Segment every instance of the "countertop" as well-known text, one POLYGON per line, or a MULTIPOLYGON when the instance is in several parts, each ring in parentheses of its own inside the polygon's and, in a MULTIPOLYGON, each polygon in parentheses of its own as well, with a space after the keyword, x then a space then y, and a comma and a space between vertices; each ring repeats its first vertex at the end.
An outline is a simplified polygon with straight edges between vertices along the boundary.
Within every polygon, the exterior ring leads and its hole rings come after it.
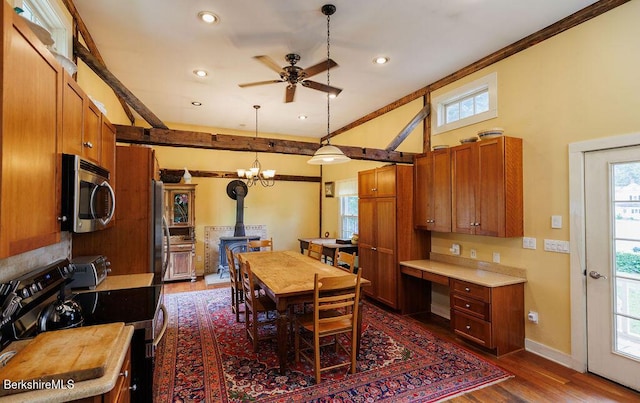
POLYGON ((497 287, 527 282, 526 278, 509 275, 486 270, 472 268, 431 260, 412 260, 410 261, 401 261, 400 265, 447 277, 469 282, 487 287, 497 287))
MULTIPOLYGON (((73 389, 52 389, 18 393, 0 398, 0 402, 28 402, 32 403, 41 402, 61 402, 79 399, 103 394, 113 389, 120 375, 120 371, 125 359, 133 334, 134 329, 133 326, 124 326, 116 343, 115 349, 118 353, 111 356, 107 365, 105 373, 102 377, 83 381, 75 383, 73 389)), ((19 351, 27 345, 28 340, 11 343, 7 348, 19 351)))

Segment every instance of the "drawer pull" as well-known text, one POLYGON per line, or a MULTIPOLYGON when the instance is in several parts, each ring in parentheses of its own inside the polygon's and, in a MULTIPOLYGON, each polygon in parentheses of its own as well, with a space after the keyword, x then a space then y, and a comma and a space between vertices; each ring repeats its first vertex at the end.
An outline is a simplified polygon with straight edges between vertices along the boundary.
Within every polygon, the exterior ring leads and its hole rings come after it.
POLYGON ((128 370, 123 371, 125 372, 120 373, 120 376, 124 376, 122 377, 126 378, 128 377, 128 370))
POLYGON ((468 324, 466 327, 467 330, 470 330, 471 328, 470 324, 469 326, 468 324))
POLYGON ((93 148, 93 144, 90 142, 85 142, 84 141, 83 146, 89 148, 93 148))
POLYGON ((467 308, 470 308, 470 304, 465 304, 466 309, 467 308))
POLYGON ((466 287, 465 286, 465 291, 468 292, 472 291, 469 289, 471 288, 466 287))

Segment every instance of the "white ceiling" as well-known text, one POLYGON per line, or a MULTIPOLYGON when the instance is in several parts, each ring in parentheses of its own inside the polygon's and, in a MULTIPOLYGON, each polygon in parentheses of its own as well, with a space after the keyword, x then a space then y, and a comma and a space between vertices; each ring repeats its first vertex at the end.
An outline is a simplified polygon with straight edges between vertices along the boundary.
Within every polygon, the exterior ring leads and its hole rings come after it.
MULTIPOLYGON (((110 71, 165 123, 180 123, 255 131, 255 104, 260 104, 259 132, 279 133, 319 138, 327 134, 327 110, 325 93, 298 85, 295 102, 284 104, 285 82, 241 89, 238 84, 279 78, 277 74, 252 57, 265 54, 282 66, 287 66, 284 55, 297 52, 301 57, 298 66, 305 68, 326 60, 327 20, 320 10, 323 4, 333 3, 338 9, 331 19, 331 57, 339 66, 330 70, 331 84, 344 90, 331 104, 331 132, 367 114, 468 65, 591 4, 591 0, 373 0, 235 0, 229 1, 201 0, 176 1, 164 0, 74 0, 76 5, 110 71), (219 23, 210 26, 199 21, 196 14, 203 10, 212 11, 222 19, 219 23), (371 61, 378 55, 390 56, 390 63, 381 67, 371 61), (194 76, 193 69, 206 69, 211 74, 203 79, 194 76), (296 118, 300 113, 309 116, 304 122, 296 118), (203 102, 201 107, 191 106, 192 101, 203 102)), ((326 84, 326 72, 310 78, 326 84)))

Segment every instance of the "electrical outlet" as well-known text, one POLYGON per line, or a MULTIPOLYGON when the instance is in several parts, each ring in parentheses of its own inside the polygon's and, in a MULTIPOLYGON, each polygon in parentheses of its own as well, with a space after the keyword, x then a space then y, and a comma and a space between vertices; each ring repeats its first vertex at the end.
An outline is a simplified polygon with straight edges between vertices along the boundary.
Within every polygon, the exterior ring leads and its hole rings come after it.
POLYGON ((493 252, 493 262, 496 263, 500 263, 500 253, 498 252, 493 252))
POLYGON ((539 317, 537 312, 535 311, 529 311, 527 317, 530 322, 537 324, 539 323, 539 317))
POLYGON ((476 249, 471 249, 470 252, 470 257, 475 259, 476 257, 477 259, 477 254, 476 249))
POLYGON ((450 249, 450 252, 454 255, 460 255, 460 245, 455 243, 454 243, 450 249))

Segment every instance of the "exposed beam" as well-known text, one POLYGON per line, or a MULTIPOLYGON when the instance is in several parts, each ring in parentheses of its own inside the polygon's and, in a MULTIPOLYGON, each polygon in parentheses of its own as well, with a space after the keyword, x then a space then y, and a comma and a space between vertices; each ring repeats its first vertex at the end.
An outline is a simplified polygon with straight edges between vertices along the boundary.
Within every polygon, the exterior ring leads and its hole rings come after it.
POLYGON ((600 0, 553 24, 543 29, 505 47, 457 71, 403 97, 323 137, 321 140, 325 141, 383 115, 420 97, 430 92, 445 86, 473 73, 489 66, 565 31, 598 16, 630 1, 631 0, 600 0))
POLYGON ((153 127, 167 129, 167 126, 152 112, 130 91, 94 56, 74 37, 74 52, 108 85, 119 95, 146 121, 153 127))
MULTIPOLYGON (((192 170, 188 170, 193 177, 215 178, 222 179, 240 179, 236 172, 228 171, 214 171, 192 170)), ((274 178, 277 181, 287 181, 310 182, 320 183, 322 178, 318 176, 283 175, 276 174, 274 178)), ((180 177, 184 175, 184 169, 161 169, 161 174, 166 174, 180 177)))
MULTIPOLYGON (((253 137, 178 130, 150 128, 150 129, 135 126, 115 125, 117 142, 176 147, 185 147, 235 151, 247 151, 296 155, 305 155, 312 156, 321 145, 317 143, 253 137)), ((397 163, 412 163, 414 154, 400 152, 340 145, 339 148, 348 156, 353 159, 397 163)))
MULTIPOLYGON (((96 45, 83 20, 79 14, 72 0, 62 0, 73 19, 76 23, 76 27, 82 36, 89 50, 103 66, 107 66, 106 65, 96 45)), ((130 122, 134 125, 135 118, 125 101, 121 96, 116 93, 115 94, 130 122)))
POLYGON ((386 148, 387 151, 395 151, 397 148, 415 128, 418 124, 426 118, 430 113, 430 104, 426 104, 416 115, 400 132, 391 142, 386 148))

